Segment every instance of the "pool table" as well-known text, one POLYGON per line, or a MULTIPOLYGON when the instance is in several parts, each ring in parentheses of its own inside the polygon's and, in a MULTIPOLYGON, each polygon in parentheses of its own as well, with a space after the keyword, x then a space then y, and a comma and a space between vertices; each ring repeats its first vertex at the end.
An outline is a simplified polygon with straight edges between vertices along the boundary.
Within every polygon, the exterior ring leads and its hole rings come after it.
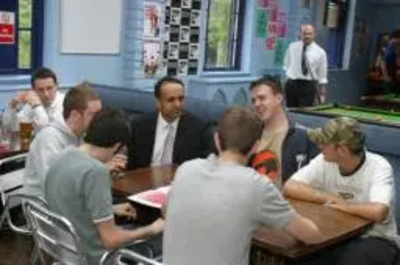
POLYGON ((363 123, 382 125, 400 128, 400 112, 390 111, 360 107, 356 107, 337 104, 329 104, 315 107, 305 108, 300 109, 292 110, 292 112, 321 116, 331 118, 342 116, 352 117, 358 120, 363 123))
POLYGON ((362 106, 369 108, 372 108, 388 110, 395 111, 400 111, 400 95, 391 93, 393 94, 376 95, 372 96, 365 96, 361 98, 362 106))

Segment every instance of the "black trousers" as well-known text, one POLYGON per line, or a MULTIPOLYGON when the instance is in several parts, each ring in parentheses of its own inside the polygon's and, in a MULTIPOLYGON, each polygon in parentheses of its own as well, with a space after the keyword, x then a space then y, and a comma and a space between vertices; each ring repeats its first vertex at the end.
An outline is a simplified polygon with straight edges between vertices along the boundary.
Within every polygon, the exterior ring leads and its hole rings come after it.
POLYGON ((298 262, 293 262, 293 264, 310 265, 362 265, 400 265, 400 250, 392 241, 377 237, 361 237, 363 238, 358 238, 342 243, 339 245, 322 251, 310 257, 298 262))
POLYGON ((316 98, 317 88, 318 85, 316 81, 309 80, 293 79, 288 79, 285 86, 285 98, 287 107, 306 107, 313 106, 316 98))

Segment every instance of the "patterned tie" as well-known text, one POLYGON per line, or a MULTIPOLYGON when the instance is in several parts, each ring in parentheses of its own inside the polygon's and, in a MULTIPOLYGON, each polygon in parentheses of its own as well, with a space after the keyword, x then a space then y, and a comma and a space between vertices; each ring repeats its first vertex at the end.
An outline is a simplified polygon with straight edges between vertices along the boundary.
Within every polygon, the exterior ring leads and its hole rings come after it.
POLYGON ((170 124, 168 125, 167 126, 168 132, 164 142, 161 159, 161 165, 168 165, 172 164, 172 160, 174 141, 174 127, 170 124))
POLYGON ((306 76, 308 74, 308 70, 306 58, 306 50, 308 45, 304 43, 303 46, 301 61, 301 66, 303 75, 306 76))

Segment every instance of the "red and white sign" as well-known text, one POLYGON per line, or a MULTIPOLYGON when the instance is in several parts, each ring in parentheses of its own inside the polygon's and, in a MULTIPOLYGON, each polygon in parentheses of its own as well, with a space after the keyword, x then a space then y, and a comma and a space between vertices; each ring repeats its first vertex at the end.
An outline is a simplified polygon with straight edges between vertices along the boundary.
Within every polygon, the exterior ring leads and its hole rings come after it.
POLYGON ((14 44, 15 42, 15 13, 13 12, 6 12, 0 11, 0 45, 3 44, 14 44))

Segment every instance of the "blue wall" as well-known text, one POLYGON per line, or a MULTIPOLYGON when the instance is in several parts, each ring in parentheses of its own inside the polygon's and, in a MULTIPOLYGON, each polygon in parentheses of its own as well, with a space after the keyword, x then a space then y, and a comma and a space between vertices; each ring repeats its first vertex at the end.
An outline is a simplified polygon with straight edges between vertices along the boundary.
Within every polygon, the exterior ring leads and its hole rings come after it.
MULTIPOLYGON (((142 38, 141 34, 143 17, 143 0, 124 0, 121 49, 120 55, 77 55, 60 53, 60 0, 45 1, 44 65, 53 68, 58 74, 62 86, 69 86, 85 79, 94 83, 120 87, 135 88, 146 90, 152 90, 154 79, 145 79, 139 76, 141 61, 142 47, 141 42, 142 38)), ((184 81, 189 85, 189 93, 196 97, 221 100, 225 97, 228 103, 234 103, 237 98, 240 103, 245 100, 243 91, 251 80, 262 74, 269 74, 282 73, 281 69, 273 66, 273 53, 265 50, 263 41, 256 38, 255 19, 256 1, 246 1, 246 16, 251 19, 246 19, 244 34, 244 43, 242 61, 242 71, 228 74, 220 73, 203 73, 200 68, 197 76, 185 78, 184 81), (222 96, 216 95, 222 91, 222 96)), ((351 104, 356 104, 365 86, 364 77, 367 65, 368 49, 363 57, 352 56, 350 64, 350 70, 337 70, 331 71, 329 76, 330 82, 328 89, 328 100, 334 102, 343 102, 351 104)), ((300 1, 286 0, 279 0, 280 9, 287 12, 288 40, 293 42, 298 36, 298 31, 301 23, 313 21, 312 9, 301 8, 300 1)), ((7 94, 2 93, 0 97, 0 108, 4 106, 5 102, 16 88, 29 87, 29 82, 15 84, 14 81, 0 79, 0 91, 7 89, 7 94)), ((371 23, 371 7, 368 0, 357 0, 356 15, 363 18, 371 23)), ((201 43, 205 38, 205 27, 202 27, 201 43)), ((205 26, 204 11, 201 20, 205 26)), ((204 8, 206 1, 202 1, 204 8)))
MULTIPOLYGON (((88 80, 92 82, 118 86, 122 85, 122 55, 84 55, 62 54, 60 52, 60 10, 61 0, 52 0, 50 1, 45 1, 45 23, 44 46, 44 58, 43 62, 45 66, 49 67, 55 70, 59 77, 62 84, 73 84, 83 80, 88 80)), ((120 50, 124 50, 122 46, 120 50)))
MULTIPOLYGON (((353 41, 351 54, 349 68, 348 70, 333 70, 329 72, 329 79, 330 81, 327 93, 327 97, 330 102, 337 102, 354 105, 359 103, 360 98, 364 91, 366 86, 365 78, 368 67, 369 49, 370 45, 369 38, 366 38, 364 54, 358 56, 356 51, 357 45, 355 36, 353 36, 353 41)), ((366 26, 370 29, 374 22, 372 14, 373 10, 368 0, 358 0, 356 4, 355 16, 366 22, 366 26)))

